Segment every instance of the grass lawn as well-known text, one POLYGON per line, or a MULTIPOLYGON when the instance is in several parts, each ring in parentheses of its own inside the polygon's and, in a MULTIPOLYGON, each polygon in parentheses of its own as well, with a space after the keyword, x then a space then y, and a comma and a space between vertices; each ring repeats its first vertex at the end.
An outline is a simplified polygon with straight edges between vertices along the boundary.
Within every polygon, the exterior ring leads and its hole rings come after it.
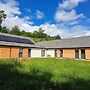
POLYGON ((0 90, 89 90, 90 88, 90 62, 82 61, 67 60, 63 60, 51 58, 44 59, 34 58, 35 59, 27 60, 26 64, 21 63, 23 62, 18 62, 18 63, 14 60, 0 60, 0 90))

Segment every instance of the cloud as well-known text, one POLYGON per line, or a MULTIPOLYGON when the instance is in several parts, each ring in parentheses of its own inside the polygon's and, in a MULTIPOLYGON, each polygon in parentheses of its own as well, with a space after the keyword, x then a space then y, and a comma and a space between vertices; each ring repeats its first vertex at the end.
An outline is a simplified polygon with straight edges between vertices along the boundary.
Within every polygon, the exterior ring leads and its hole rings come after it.
POLYGON ((58 35, 59 33, 59 35, 63 32, 59 29, 61 28, 57 28, 59 27, 55 24, 50 24, 46 23, 39 26, 46 31, 45 32, 45 33, 49 33, 48 34, 53 36, 54 35, 58 35))
POLYGON ((88 19, 84 14, 85 13, 80 13, 79 15, 75 9, 75 6, 76 8, 79 4, 80 3, 85 1, 87 0, 63 0, 63 2, 61 3, 59 3, 59 5, 55 13, 55 19, 57 23, 56 26, 58 29, 56 29, 62 33, 59 33, 60 36, 64 38, 73 37, 85 36, 90 35, 90 27, 85 25, 84 23, 90 23, 89 21, 89 17, 88 19))
POLYGON ((13 17, 6 17, 8 18, 4 21, 6 22, 2 22, 4 23, 1 25, 6 26, 11 30, 13 26, 14 28, 15 24, 17 26, 22 30, 26 30, 26 32, 28 28, 22 26, 25 24, 29 25, 32 24, 33 24, 33 22, 29 22, 26 18, 21 18, 17 16, 13 17), (22 29, 22 27, 23 27, 23 28, 22 29))
POLYGON ((63 0, 63 1, 64 2, 60 3, 59 4, 55 14, 55 20, 58 22, 68 22, 66 23, 70 22, 74 22, 72 21, 76 20, 74 21, 78 20, 77 21, 81 19, 86 18, 86 16, 82 13, 78 14, 75 9, 75 7, 77 7, 81 1, 82 2, 87 1, 85 0, 63 0))
POLYGON ((70 27, 68 30, 67 27, 65 31, 64 34, 65 32, 64 38, 75 37, 86 36, 90 35, 90 28, 89 28, 85 26, 79 25, 75 25, 77 26, 70 27), (89 34, 86 33, 89 32, 89 34))
POLYGON ((86 1, 87 0, 65 0, 61 3, 59 3, 59 8, 62 9, 72 9, 79 5, 79 3, 86 1))
POLYGON ((70 26, 74 25, 78 25, 80 23, 76 20, 74 20, 74 21, 69 23, 69 25, 72 25, 70 26))
POLYGON ((14 27, 16 24, 20 29, 24 29, 23 30, 27 28, 22 26, 25 24, 31 25, 34 23, 30 21, 30 17, 29 16, 25 16, 22 18, 21 19, 18 15, 22 14, 22 12, 20 10, 18 2, 17 2, 14 0, 5 0, 5 2, 0 2, 0 10, 4 10, 7 15, 7 16, 6 20, 2 23, 3 26, 7 26, 11 31, 12 27, 14 27), (22 27, 24 28, 21 28, 22 27))
POLYGON ((58 10, 55 15, 55 20, 58 22, 68 22, 76 20, 80 18, 86 17, 82 14, 80 14, 78 15, 75 10, 72 10, 68 12, 69 11, 62 10, 58 10))
MULTIPOLYGON (((58 34, 63 38, 72 37, 81 36, 90 35, 90 28, 86 27, 87 26, 81 25, 79 22, 79 18, 81 21, 83 17, 84 19, 84 15, 83 13, 79 14, 77 14, 77 12, 73 9, 72 9, 69 11, 63 10, 66 8, 62 9, 57 9, 56 14, 57 14, 55 20, 56 20, 59 22, 55 24, 45 23, 38 26, 33 24, 35 22, 29 21, 32 19, 28 16, 25 16, 21 18, 19 16, 23 13, 20 10, 19 3, 15 1, 17 0, 5 0, 5 2, 1 2, 4 0, 0 1, 0 10, 4 10, 7 15, 7 17, 5 21, 4 21, 2 25, 5 26, 7 26, 11 31, 12 27, 14 27, 16 25, 22 30, 24 30, 28 32, 32 32, 39 29, 40 27, 45 30, 45 34, 46 33, 53 36, 53 35, 57 35, 58 34), (70 27, 68 26, 71 25, 70 27)), ((43 12, 42 12, 38 10, 37 9, 37 14, 36 14, 38 18, 36 19, 42 19, 44 16, 43 12)), ((88 20, 90 24, 90 19, 88 19, 88 20)), ((78 1, 76 0, 75 0, 73 1, 78 1)), ((59 5, 58 7, 60 7, 59 5)))
POLYGON ((86 36, 90 35, 90 28, 86 27, 87 26, 78 25, 71 27, 67 27, 63 25, 63 26, 56 24, 44 24, 39 27, 41 27, 45 30, 47 31, 44 31, 50 35, 58 35, 58 34, 63 38, 77 37, 82 36, 86 36))
POLYGON ((36 19, 42 19, 44 16, 43 12, 42 12, 38 10, 37 10, 35 14, 36 14, 36 19))
POLYGON ((9 0, 5 2, 0 2, 0 10, 4 10, 7 15, 9 16, 13 16, 14 14, 19 15, 17 14, 21 14, 20 10, 18 6, 18 3, 14 0, 9 0))

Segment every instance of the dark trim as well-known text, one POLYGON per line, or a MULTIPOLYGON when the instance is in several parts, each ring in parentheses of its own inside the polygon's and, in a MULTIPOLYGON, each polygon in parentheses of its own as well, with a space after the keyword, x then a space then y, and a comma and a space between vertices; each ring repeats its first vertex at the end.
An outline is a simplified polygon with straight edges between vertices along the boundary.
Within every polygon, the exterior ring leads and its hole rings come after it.
POLYGON ((0 45, 1 46, 13 47, 17 47, 28 48, 32 48, 45 49, 79 49, 90 48, 90 47, 73 47, 63 48, 57 47, 59 48, 46 48, 42 47, 44 48, 40 47, 30 47, 26 46, 28 47, 24 46, 20 46, 8 45, 0 45))
POLYGON ((83 49, 90 48, 90 47, 73 47, 69 48, 44 48, 47 49, 83 49))
POLYGON ((28 48, 34 48, 45 49, 45 48, 34 47, 30 47, 20 46, 8 45, 0 45, 0 46, 5 47, 17 47, 28 48))

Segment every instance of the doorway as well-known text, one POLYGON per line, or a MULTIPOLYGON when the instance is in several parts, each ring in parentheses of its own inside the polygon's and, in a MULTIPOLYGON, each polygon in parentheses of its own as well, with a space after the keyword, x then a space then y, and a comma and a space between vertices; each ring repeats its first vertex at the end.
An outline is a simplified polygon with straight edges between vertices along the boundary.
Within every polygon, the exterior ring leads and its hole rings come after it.
POLYGON ((60 58, 63 58, 63 50, 61 48, 60 53, 60 58))
POLYGON ((79 59, 79 49, 75 49, 75 59, 79 59))
POLYGON ((31 57, 31 49, 28 49, 28 57, 31 57))
POLYGON ((57 50, 55 48, 55 57, 57 57, 57 50))
POLYGON ((81 59, 86 59, 85 49, 81 49, 81 59))

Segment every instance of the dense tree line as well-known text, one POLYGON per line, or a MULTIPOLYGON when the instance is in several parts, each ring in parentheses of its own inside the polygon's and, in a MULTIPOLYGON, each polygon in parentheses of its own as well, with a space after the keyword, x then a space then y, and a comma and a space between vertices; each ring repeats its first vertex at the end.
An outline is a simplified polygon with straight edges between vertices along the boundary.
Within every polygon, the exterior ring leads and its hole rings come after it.
POLYGON ((21 36, 33 38, 32 39, 37 42, 41 41, 45 41, 52 40, 61 39, 59 35, 53 36, 47 35, 49 34, 44 33, 45 30, 41 30, 43 29, 41 28, 40 27, 38 31, 31 32, 27 32, 23 30, 20 30, 18 27, 18 26, 13 27, 12 30, 10 30, 6 27, 5 26, 1 28, 0 32, 5 33, 7 33, 21 36))
POLYGON ((1 10, 0 13, 0 32, 4 33, 15 34, 13 35, 17 35, 21 36, 19 35, 32 38, 33 40, 37 42, 41 41, 45 41, 52 40, 61 39, 59 35, 53 36, 51 36, 47 34, 43 31, 46 31, 41 29, 43 28, 39 28, 39 30, 38 31, 30 32, 25 32, 24 30, 20 30, 18 27, 18 26, 13 27, 12 30, 10 30, 6 27, 5 26, 3 27, 1 26, 2 22, 6 19, 7 15, 5 14, 3 10, 1 10))

